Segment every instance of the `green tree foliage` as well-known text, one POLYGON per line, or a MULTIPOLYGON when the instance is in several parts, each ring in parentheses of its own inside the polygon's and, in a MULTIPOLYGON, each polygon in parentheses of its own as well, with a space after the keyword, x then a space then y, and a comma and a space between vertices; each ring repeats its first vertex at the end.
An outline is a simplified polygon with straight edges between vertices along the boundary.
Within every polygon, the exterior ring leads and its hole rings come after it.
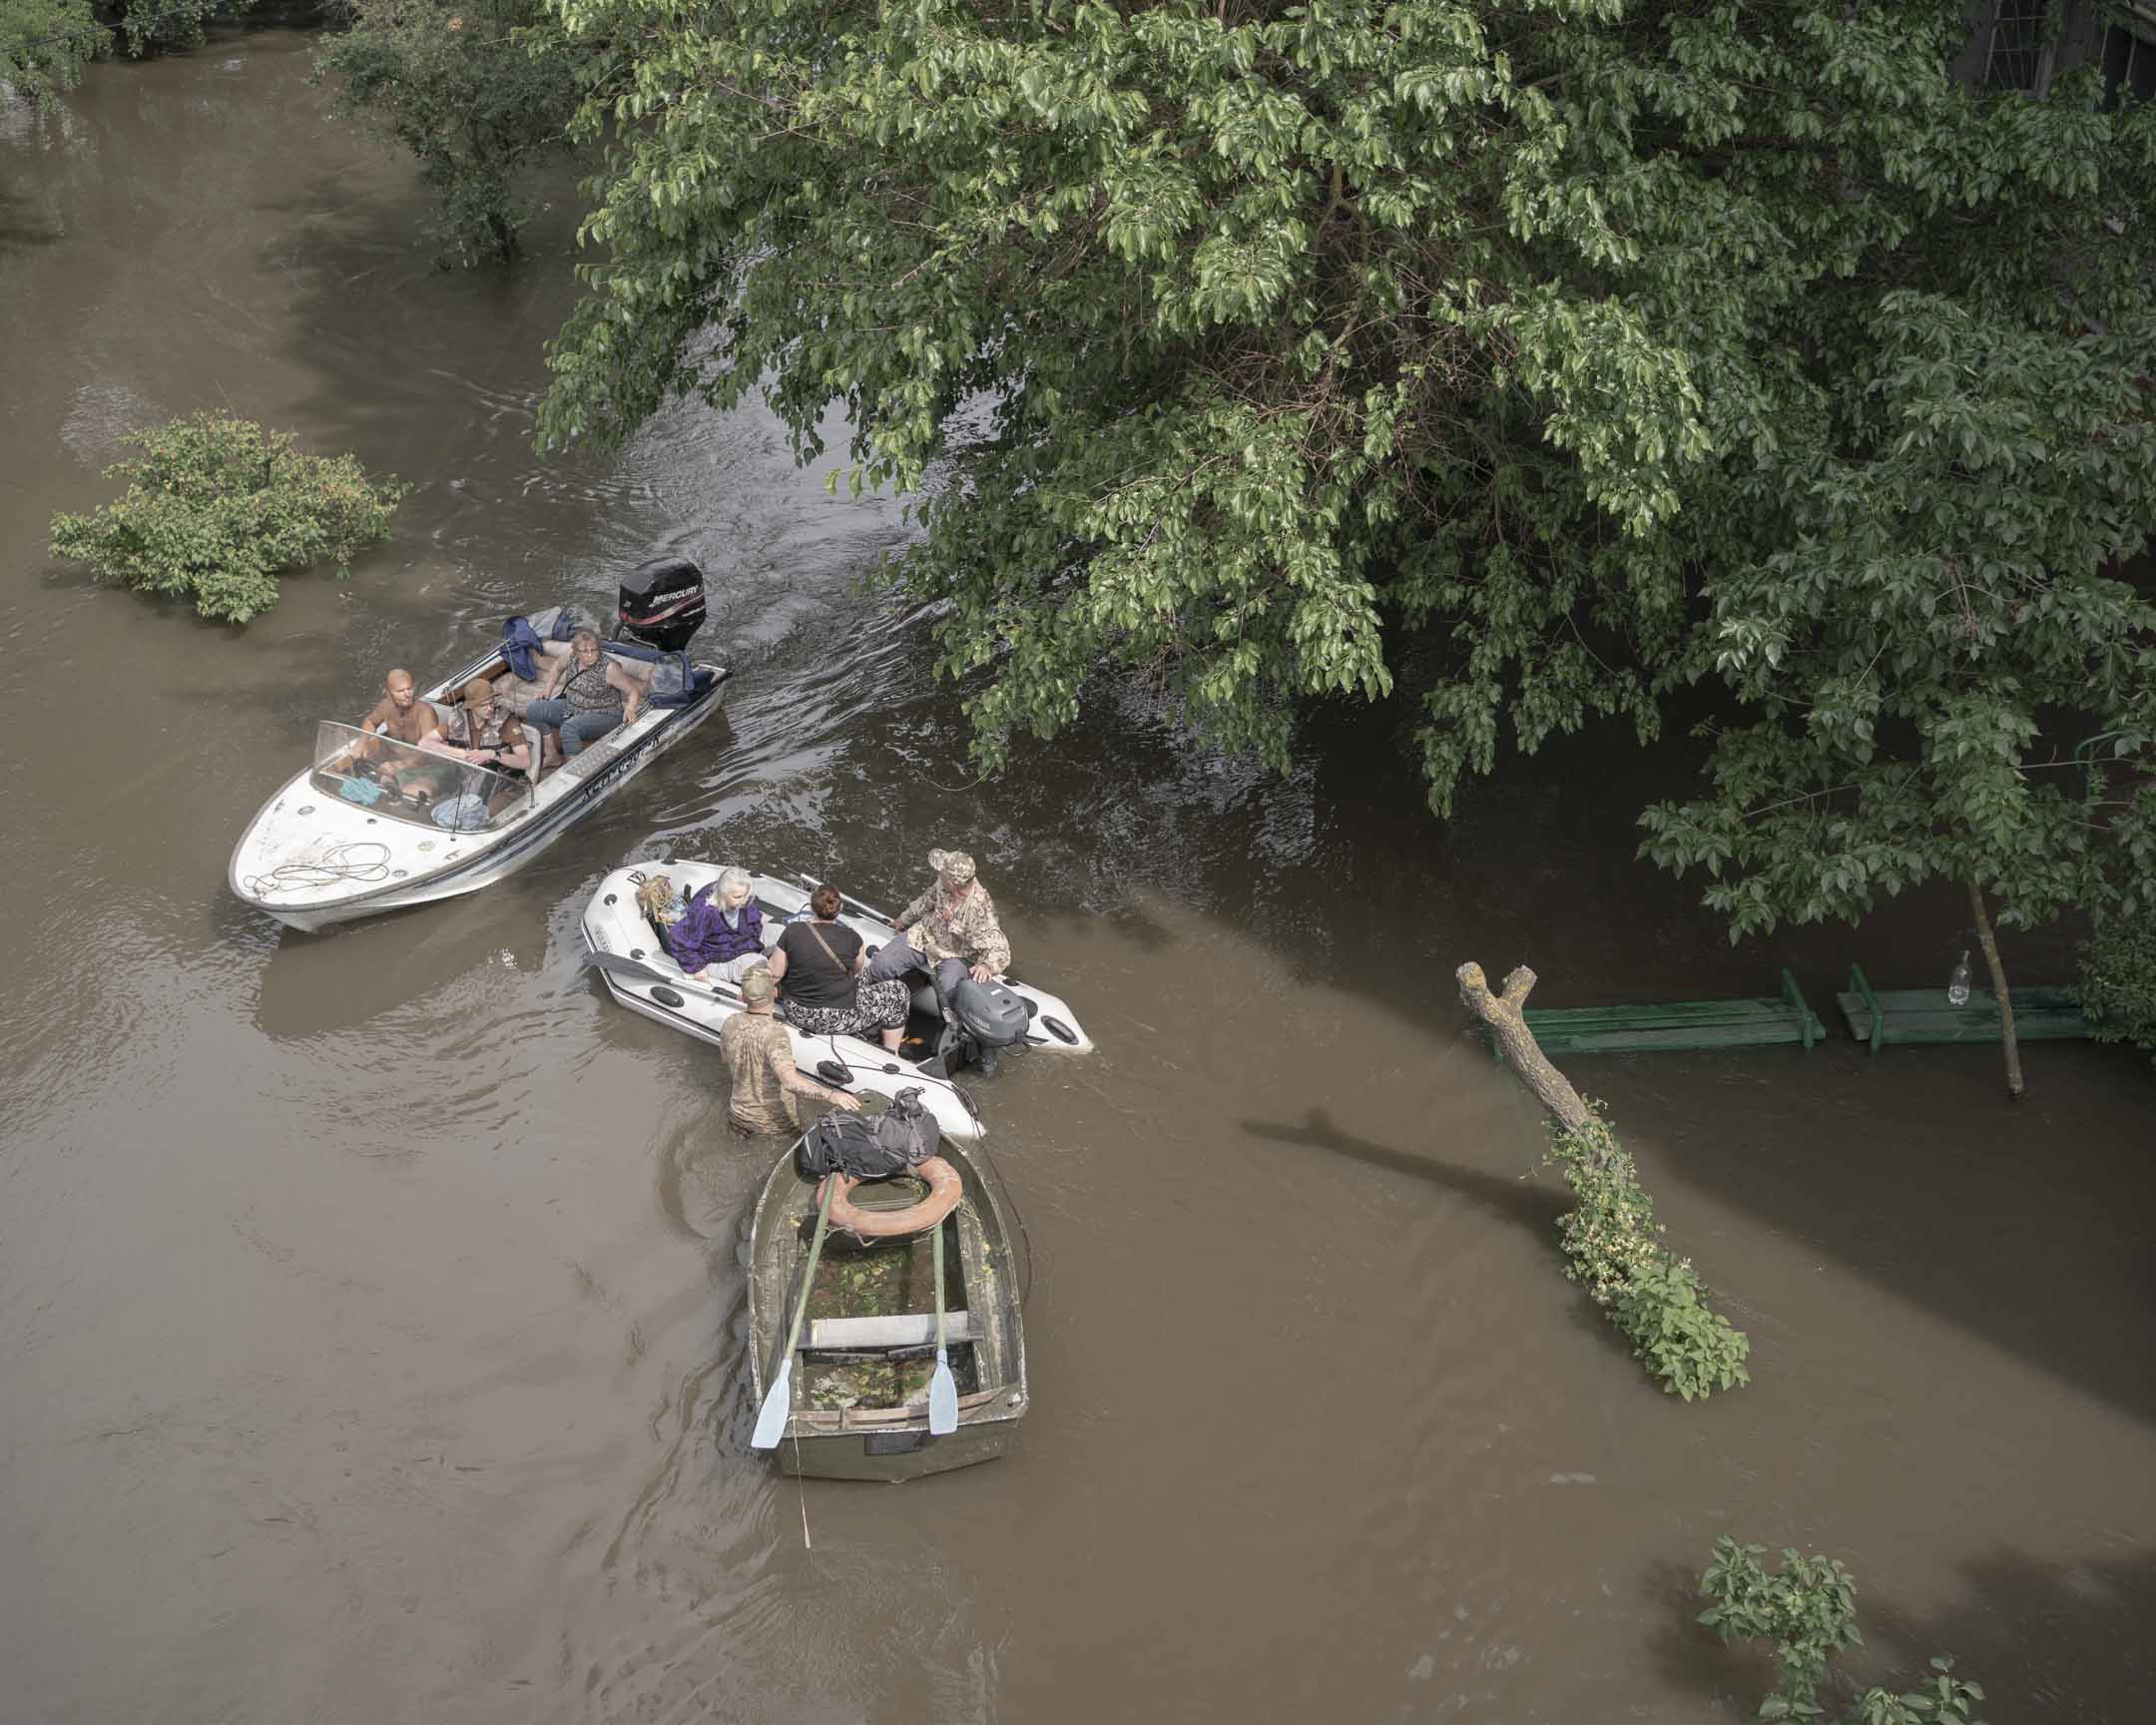
POLYGON ((1568 1277, 1580 1283, 1629 1340, 1636 1355, 1667 1391, 1689 1401, 1748 1383, 1749 1339, 1706 1306, 1706 1291, 1689 1261, 1677 1257, 1662 1242, 1651 1199, 1639 1181, 1636 1163, 1599 1117, 1574 1130, 1551 1126, 1551 1155, 1577 1202, 1559 1223, 1568 1277))
MULTIPOLYGON (((1779 1686, 1764 1700, 1757 1717, 1767 1720, 1810 1720, 1828 1717, 1818 1700, 1833 1655, 1864 1640, 1856 1624, 1856 1592, 1853 1576, 1838 1560, 1784 1549, 1781 1569, 1769 1573, 1760 1560, 1767 1548, 1725 1536, 1717 1540, 1709 1566, 1700 1578, 1700 1594, 1709 1604, 1697 1620, 1716 1630, 1726 1645, 1764 1637, 1773 1643, 1780 1673, 1779 1686)), ((1982 1725, 1970 1709, 1985 1698, 1980 1685, 1953 1677, 1953 1658, 1941 1655, 1930 1660, 1931 1675, 1918 1690, 1898 1693, 1876 1687, 1864 1692, 1844 1715, 1845 1725, 1982 1725)))
POLYGON ((2047 715, 2073 714, 2066 740, 2090 725, 2119 732, 2119 755, 2135 756, 2156 736, 2156 610, 2111 566, 2142 548, 2156 495, 2156 441, 2143 345, 2156 329, 2141 306, 2118 311, 2093 268, 2082 282, 2098 304, 2078 307, 2060 282, 2027 286, 2033 299, 2066 303, 2067 317, 1988 315, 1970 302, 1907 288, 1880 297, 1861 345, 1820 391, 1824 425, 1808 445, 1761 462, 1748 518, 1787 517, 1753 547, 1762 554, 1708 582, 1716 664, 1758 717, 1715 735, 1708 796, 1648 812, 1646 852, 1667 865, 1709 869, 1708 902, 1726 914, 1733 937, 1790 920, 1857 919, 1877 900, 1936 874, 1994 894, 2003 923, 2040 923, 2073 906, 2128 916, 2156 911, 2156 790, 2144 784, 2111 798, 2047 734, 2047 715))
POLYGON ((2131 1042, 2156 1053, 2156 916, 2105 917, 2081 949, 2080 995, 2084 1008, 2097 1017, 2095 1033, 2100 1040, 2131 1042))
POLYGON ((41 104, 49 104, 58 93, 74 86, 87 63, 118 46, 136 57, 161 49, 190 47, 202 42, 209 19, 216 14, 238 15, 248 11, 254 0, 135 0, 94 10, 90 0, 0 0, 0 83, 41 104))
MULTIPOLYGON (((1413 675, 1433 806, 1447 810, 1462 774, 1601 713, 1655 733, 1660 694, 1704 676, 1762 700, 1761 664, 1828 672, 1804 625, 1872 609, 1871 583, 1932 581, 1882 616, 1880 678, 1932 650, 1905 622, 1960 612, 1939 554, 1956 563, 1980 646, 1994 614, 2016 609, 2031 529, 2144 468, 2146 413, 2099 371, 2150 336, 2152 130, 2144 114, 2099 113, 2088 81, 2038 102, 1977 100, 1945 76, 1964 29, 1960 0, 1621 6, 1616 0, 1268 4, 800 4, 800 0, 553 0, 570 35, 611 46, 581 125, 620 129, 589 225, 591 293, 556 344, 547 440, 618 435, 675 389, 727 404, 760 387, 812 456, 824 407, 847 408, 853 481, 916 487, 925 533, 896 574, 940 609, 941 669, 997 671, 969 697, 981 753, 994 762, 1013 731, 1061 728, 1106 661, 1144 669, 1214 738, 1282 756, 1295 697, 1384 694, 1413 675), (2072 372, 2077 399, 2025 423, 2002 378, 1959 406, 1943 373, 1981 353, 2012 359, 2027 389, 2072 372), (1954 454, 1974 465, 1903 529, 1891 505, 1954 454), (1810 541, 1850 495, 1877 525, 1810 541), (2047 452, 2069 419, 2086 440, 2064 469, 2047 452), (1939 421, 1904 449, 1905 408, 1939 421), (1767 604, 1796 561, 1798 594, 1767 604)), ((2115 549, 2156 520, 2156 486, 2111 495, 2064 556, 2115 549)), ((2079 565, 2051 606, 2026 605, 2054 665, 2088 657, 2079 565)))
POLYGON ((2037 100, 1971 94, 1947 76, 1966 27, 1961 0, 1621 5, 1620 0, 1170 0, 1170 4, 552 0, 572 36, 610 48, 581 124, 616 140, 588 225, 590 292, 555 345, 543 439, 616 438, 676 389, 725 405, 761 389, 812 459, 826 408, 845 409, 851 481, 912 488, 924 530, 892 572, 936 610, 940 670, 965 676, 980 754, 1069 723, 1101 666, 1143 671, 1210 737, 1281 759, 1300 698, 1411 696, 1434 808, 1448 811, 1461 777, 1602 714, 1655 734, 1663 695, 1708 678, 1760 711, 1718 740, 1710 800, 1664 813, 1649 842, 1668 863, 1716 868, 1733 926, 1849 909, 1935 869, 1983 880, 2018 917, 2088 888, 2077 849, 2139 845, 2031 783, 2029 719, 2052 697, 2139 713, 2149 684, 2146 614, 2099 570, 2156 524, 2148 396, 2133 380, 2156 332, 2156 127, 2145 111, 2100 112, 2092 74, 2037 100), (2035 861, 2009 890, 2004 859, 2017 843, 2035 861))
POLYGON ((581 53, 541 25, 545 10, 532 0, 352 0, 350 28, 327 39, 316 58, 316 76, 339 82, 343 108, 412 153, 436 202, 435 234, 445 256, 467 264, 513 256, 526 212, 517 190, 521 171, 538 158, 568 148, 567 126, 578 105, 581 53))
POLYGON ((190 599, 204 617, 243 624, 276 603, 278 576, 329 559, 341 577, 359 548, 386 537, 395 508, 409 488, 392 479, 373 483, 353 456, 315 457, 296 452, 291 435, 206 411, 128 438, 145 452, 143 460, 118 463, 105 476, 128 480, 125 496, 90 515, 58 513, 51 525, 53 555, 89 562, 98 576, 141 590, 190 599))
POLYGON ((19 95, 45 104, 77 81, 84 66, 110 42, 110 32, 95 19, 89 0, 0 0, 0 82, 13 87, 19 95))

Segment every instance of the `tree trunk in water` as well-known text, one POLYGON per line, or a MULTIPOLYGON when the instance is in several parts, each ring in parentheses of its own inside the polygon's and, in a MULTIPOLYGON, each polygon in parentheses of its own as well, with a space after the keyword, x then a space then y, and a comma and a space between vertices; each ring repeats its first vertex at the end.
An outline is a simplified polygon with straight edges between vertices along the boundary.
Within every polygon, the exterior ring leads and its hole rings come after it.
POLYGON ((1968 889, 1978 939, 1986 961, 1993 991, 1999 1007, 2008 1097, 2018 1101, 2024 1093, 2014 1017, 2006 979, 1980 886, 1971 879, 1968 889))
POLYGON ((1572 1085, 1548 1060, 1523 1018, 1524 1003, 1538 978, 1528 966, 1517 967, 1505 977, 1502 993, 1492 995, 1481 967, 1470 960, 1455 970, 1463 1002, 1490 1026, 1501 1048, 1520 1078, 1564 1130, 1579 1131, 1594 1118, 1572 1085))

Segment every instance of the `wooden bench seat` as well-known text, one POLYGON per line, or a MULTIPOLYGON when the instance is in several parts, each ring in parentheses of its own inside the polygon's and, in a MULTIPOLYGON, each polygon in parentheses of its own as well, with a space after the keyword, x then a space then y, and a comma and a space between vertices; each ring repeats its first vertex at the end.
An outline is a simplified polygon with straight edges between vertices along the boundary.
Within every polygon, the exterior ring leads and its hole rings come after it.
POLYGON ((1808 1006, 1790 970, 1781 971, 1781 997, 1574 1008, 1527 1009, 1523 1018, 1545 1053, 1603 1053, 1696 1050, 1798 1043, 1808 1050, 1825 1034, 1824 1024, 1808 1006))
MULTIPOLYGON (((1849 990, 1837 993, 1837 1001, 1850 1034, 1876 1052, 1885 1044, 1998 1043, 2003 1031, 1994 991, 1972 987, 1965 1005, 1949 1005, 1943 986, 1911 990, 1874 989, 1860 964, 1852 964, 1849 990)), ((2078 1039, 2094 1035, 2073 988, 2053 985, 2032 985, 2011 990, 2017 1040, 2078 1039)))

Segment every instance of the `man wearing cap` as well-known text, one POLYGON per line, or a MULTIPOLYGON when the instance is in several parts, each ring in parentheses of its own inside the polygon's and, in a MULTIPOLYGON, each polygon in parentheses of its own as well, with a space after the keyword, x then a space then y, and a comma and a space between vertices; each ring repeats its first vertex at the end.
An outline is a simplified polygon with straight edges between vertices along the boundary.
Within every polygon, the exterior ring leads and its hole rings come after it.
MULTIPOLYGON (((984 983, 1007 968, 1011 961, 1010 946, 997 918, 989 893, 977 877, 974 860, 967 853, 932 849, 927 860, 936 876, 927 890, 907 905, 893 924, 905 939, 886 943, 874 956, 866 973, 871 980, 882 980, 918 971, 930 975, 947 1014, 952 990, 967 975, 984 983)), ((981 1068, 985 1075, 995 1071, 994 1050, 982 1051, 981 1068)))
POLYGON ((802 1075, 795 1066, 789 1029, 773 1015, 777 983, 768 965, 758 965, 748 970, 739 983, 745 1010, 727 1020, 720 1033, 720 1048, 731 1078, 730 1122, 744 1133, 796 1133, 802 1129, 795 1095, 820 1098, 847 1112, 859 1109, 856 1097, 802 1075))
MULTIPOLYGON (((419 744, 427 753, 445 756, 515 778, 527 773, 531 765, 531 748, 520 723, 498 698, 492 683, 482 677, 473 677, 460 690, 460 706, 444 723, 430 723, 419 744)), ((437 796, 443 793, 438 774, 421 765, 397 764, 377 773, 377 780, 392 792, 405 793, 420 784, 437 796)), ((470 818, 481 819, 481 807, 475 798, 470 818)))
POLYGON ((526 773, 531 765, 531 749, 520 722, 498 696, 490 680, 475 676, 462 687, 459 707, 430 739, 428 745, 469 763, 516 776, 526 773))

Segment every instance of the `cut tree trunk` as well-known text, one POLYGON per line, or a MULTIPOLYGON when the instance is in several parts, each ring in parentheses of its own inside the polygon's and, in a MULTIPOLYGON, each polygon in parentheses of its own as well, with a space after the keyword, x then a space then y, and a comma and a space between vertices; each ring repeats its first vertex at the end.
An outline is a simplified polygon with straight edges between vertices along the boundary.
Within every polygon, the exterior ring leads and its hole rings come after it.
POLYGON ((1506 976, 1501 994, 1491 994, 1482 968, 1471 960, 1455 970, 1463 1002, 1490 1026, 1508 1061, 1520 1078, 1562 1128, 1576 1132, 1586 1127, 1593 1117, 1576 1090, 1545 1056, 1523 1017, 1524 1004, 1537 979, 1531 967, 1518 966, 1506 976))
POLYGON ((2024 1085, 2019 1058, 2015 1023, 2007 982, 1980 885, 1971 879, 1968 890, 1977 936, 1986 961, 1995 998, 1999 1007, 2008 1098, 2018 1100, 2024 1095, 2024 1085))

